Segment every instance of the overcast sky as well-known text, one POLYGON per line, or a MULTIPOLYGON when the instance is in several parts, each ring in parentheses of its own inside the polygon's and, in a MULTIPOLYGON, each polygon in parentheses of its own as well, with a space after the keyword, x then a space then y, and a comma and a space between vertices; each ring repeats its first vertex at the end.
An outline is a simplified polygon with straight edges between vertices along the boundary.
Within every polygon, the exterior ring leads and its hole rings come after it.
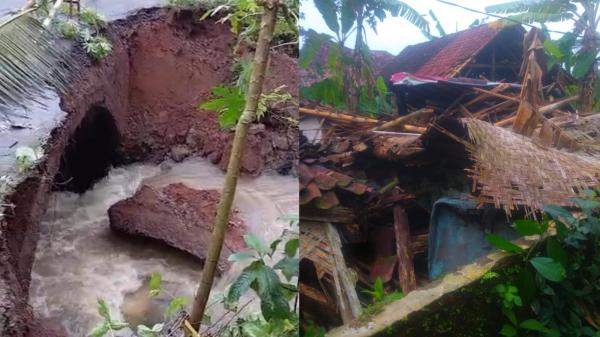
MULTIPOLYGON (((408 45, 428 41, 419 30, 401 18, 388 17, 384 22, 377 24, 378 35, 370 27, 367 31, 367 39, 369 47, 373 50, 385 50, 395 55, 408 45)), ((441 3, 435 0, 403 0, 409 5, 422 14, 427 14, 426 18, 430 23, 434 23, 428 15, 428 10, 432 10, 448 34, 468 28, 471 23, 477 19, 483 19, 485 15, 475 13, 459 8, 441 3)), ((301 10, 304 15, 304 19, 300 21, 300 25, 305 29, 311 28, 318 32, 332 34, 314 5, 313 0, 301 0, 301 10)), ((483 11, 486 6, 507 2, 510 0, 452 0, 452 2, 474 9, 483 11)), ((561 31, 567 31, 571 29, 572 24, 568 22, 547 25, 550 29, 561 31)), ((349 46, 353 46, 354 36, 347 41, 349 46)), ((433 34, 438 34, 433 24, 430 28, 433 34)))

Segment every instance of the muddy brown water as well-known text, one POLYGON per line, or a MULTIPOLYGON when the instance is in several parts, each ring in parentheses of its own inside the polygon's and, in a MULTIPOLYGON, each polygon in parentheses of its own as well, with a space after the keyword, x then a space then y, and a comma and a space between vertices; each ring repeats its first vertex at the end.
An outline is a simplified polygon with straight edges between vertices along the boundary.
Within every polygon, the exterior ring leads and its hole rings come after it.
MULTIPOLYGON (((114 235, 110 230, 107 213, 108 208, 119 200, 132 196, 142 182, 158 188, 179 181, 193 188, 210 189, 220 189, 224 178, 222 171, 204 159, 194 158, 178 164, 170 163, 159 166, 143 164, 137 164, 112 169, 108 176, 82 195, 66 192, 57 192, 53 194, 46 214, 41 225, 42 232, 33 268, 30 292, 30 302, 38 317, 53 325, 62 325, 71 337, 85 336, 100 320, 96 310, 98 297, 107 300, 114 318, 127 318, 132 324, 149 323, 160 319, 156 303, 161 309, 168 300, 163 297, 153 304, 147 300, 147 286, 145 282, 152 272, 161 272, 168 294, 191 298, 200 274, 201 266, 188 256, 162 245, 146 242, 137 242, 114 235)), ((278 236, 288 225, 278 218, 283 214, 298 214, 297 179, 289 176, 264 175, 257 178, 244 178, 239 181, 239 188, 235 203, 250 232, 268 242, 278 236)), ((216 287, 217 294, 238 275, 243 266, 235 265, 220 278, 216 287)), ((211 308, 213 317, 219 316, 223 310, 216 305, 211 308)))

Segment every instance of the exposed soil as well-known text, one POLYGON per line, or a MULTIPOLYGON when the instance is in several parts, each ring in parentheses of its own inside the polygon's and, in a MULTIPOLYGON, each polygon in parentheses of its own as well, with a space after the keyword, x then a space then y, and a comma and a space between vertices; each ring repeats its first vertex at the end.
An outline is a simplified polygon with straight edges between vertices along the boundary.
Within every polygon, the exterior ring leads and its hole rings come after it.
MULTIPOLYGON (((73 63, 82 65, 69 91, 61 96, 61 108, 69 114, 60 127, 53 130, 45 150, 48 158, 4 201, 15 205, 0 222, 0 337, 39 337, 53 335, 33 320, 33 314, 27 303, 31 269, 39 233, 39 220, 45 211, 52 188, 83 191, 104 175, 110 166, 137 161, 159 162, 170 156, 177 160, 196 153, 205 156, 225 168, 233 131, 219 129, 215 112, 197 110, 198 103, 207 99, 213 86, 232 80, 232 49, 234 38, 227 25, 216 24, 212 18, 202 23, 195 23, 191 12, 173 13, 163 9, 146 9, 128 18, 111 23, 106 32, 113 44, 113 52, 103 61, 92 63, 80 48, 74 48, 73 63), (90 144, 102 144, 96 148, 90 144)), ((293 170, 297 162, 297 129, 288 127, 277 118, 269 118, 253 126, 243 160, 243 174, 257 175, 266 170, 276 170, 283 174, 293 170)), ((297 96, 296 60, 282 53, 274 52, 266 82, 267 90, 286 84, 293 96, 297 96)))
MULTIPOLYGON (((213 222, 215 218, 220 197, 220 193, 215 190, 198 190, 190 188, 180 183, 169 185, 159 191, 145 184, 133 197, 118 202, 108 209, 111 229, 116 232, 137 237, 153 239, 191 254, 201 260, 205 260, 210 242, 213 222)), ((218 269, 222 272, 228 267, 227 257, 233 253, 244 249, 243 236, 245 229, 242 221, 235 210, 229 221, 218 269)))

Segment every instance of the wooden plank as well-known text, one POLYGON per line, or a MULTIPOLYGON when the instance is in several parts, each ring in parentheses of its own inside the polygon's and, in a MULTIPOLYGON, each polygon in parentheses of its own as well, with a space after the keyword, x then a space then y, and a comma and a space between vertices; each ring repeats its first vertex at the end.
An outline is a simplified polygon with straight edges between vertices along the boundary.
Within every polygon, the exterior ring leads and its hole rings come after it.
POLYGON ((412 255, 410 251, 410 232, 408 220, 406 213, 400 204, 396 204, 393 209, 393 213, 396 239, 396 252, 398 260, 399 280, 403 293, 407 294, 411 291, 416 289, 416 278, 414 270, 414 265, 412 259, 412 255))
POLYGON ((349 269, 346 265, 342 252, 342 246, 339 234, 332 224, 327 224, 327 233, 330 244, 331 253, 334 260, 336 269, 334 272, 334 282, 338 301, 338 305, 342 319, 345 324, 349 323, 360 316, 362 308, 356 292, 355 286, 352 275, 349 269))

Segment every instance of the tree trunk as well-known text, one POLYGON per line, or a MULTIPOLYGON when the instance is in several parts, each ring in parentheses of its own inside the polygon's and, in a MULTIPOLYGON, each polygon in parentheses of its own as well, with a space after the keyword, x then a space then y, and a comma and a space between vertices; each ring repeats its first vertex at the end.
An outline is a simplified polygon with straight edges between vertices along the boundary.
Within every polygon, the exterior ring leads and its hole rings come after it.
MULTIPOLYGON (((595 60, 581 82, 580 87, 580 111, 585 113, 593 111, 597 81, 597 72, 596 70, 597 64, 595 60)), ((589 17, 582 41, 581 53, 589 53, 594 55, 598 55, 598 44, 596 38, 596 36, 594 20, 597 15, 589 7, 586 11, 589 17)))
POLYGON ((226 228, 234 199, 243 151, 249 127, 255 119, 258 103, 262 93, 264 78, 279 4, 279 0, 267 0, 264 4, 264 12, 262 16, 260 31, 253 62, 253 69, 244 111, 237 124, 223 189, 222 195, 217 212, 210 245, 190 317, 190 321, 197 330, 203 317, 209 297, 222 248, 226 228))
POLYGON ((345 83, 347 95, 346 103, 350 112, 355 113, 359 113, 359 104, 360 88, 362 76, 362 52, 363 40, 364 20, 363 13, 365 8, 361 7, 358 13, 356 23, 357 21, 356 37, 355 46, 352 57, 352 64, 344 70, 345 83))

